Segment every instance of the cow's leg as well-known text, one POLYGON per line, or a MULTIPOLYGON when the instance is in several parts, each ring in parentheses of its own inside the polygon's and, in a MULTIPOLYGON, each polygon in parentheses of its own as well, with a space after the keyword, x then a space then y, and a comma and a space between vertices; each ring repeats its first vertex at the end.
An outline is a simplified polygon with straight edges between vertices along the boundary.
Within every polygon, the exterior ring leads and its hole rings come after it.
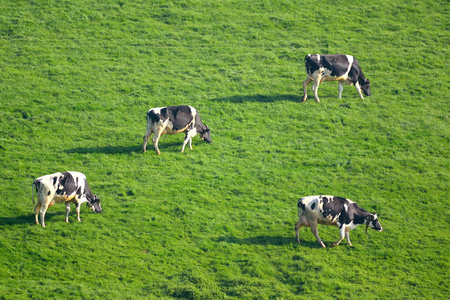
POLYGON ((143 138, 143 150, 142 150, 144 154, 146 151, 146 147, 152 133, 150 126, 148 126, 145 136, 143 138))
POLYGON ((338 94, 339 99, 341 99, 342 91, 343 91, 344 83, 341 81, 338 82, 339 96, 338 94))
POLYGON ((193 137, 189 138, 189 144, 190 150, 193 150, 192 143, 192 138, 193 137))
POLYGON ((154 147, 158 155, 160 155, 160 151, 158 145, 159 140, 162 134, 162 130, 158 130, 154 135, 152 141, 154 145, 154 147))
POLYGON ((189 142, 190 148, 192 151, 191 138, 189 135, 189 132, 186 132, 186 133, 183 143, 181 150, 182 154, 184 152, 186 144, 189 142))
POLYGON ((65 204, 66 209, 65 212, 66 210, 65 221, 67 223, 69 223, 69 219, 68 219, 70 211, 71 207, 70 209, 70 204, 71 204, 68 200, 65 204))
POLYGON ((151 134, 146 134, 143 138, 143 148, 142 152, 145 153, 146 151, 146 147, 151 134))
POLYGON ((302 82, 303 86, 303 90, 304 92, 302 100, 303 102, 306 101, 307 97, 307 87, 312 81, 312 80, 309 76, 302 82))
POLYGON ((354 85, 356 89, 359 94, 361 99, 364 99, 362 92, 362 90, 359 84, 359 82, 355 82, 357 83, 354 83, 354 85))
POLYGON ((311 232, 312 230, 313 235, 314 235, 321 246, 321 247, 325 248, 326 247, 324 243, 322 241, 318 233, 318 230, 317 221, 313 221, 315 222, 310 222, 311 232))
POLYGON ((45 215, 47 210, 50 205, 51 207, 51 202, 45 201, 41 206, 40 210, 40 214, 41 222, 42 227, 46 227, 45 222, 45 215))
POLYGON ((318 75, 316 80, 314 80, 313 91, 314 89, 314 95, 317 102, 320 102, 320 100, 318 96, 318 89, 322 79, 322 75, 318 74, 320 75, 318 75))
POLYGON ((80 212, 81 206, 78 202, 74 204, 76 205, 76 210, 77 218, 78 222, 81 222, 80 216, 80 212))
POLYGON ((332 246, 336 246, 339 245, 342 240, 343 240, 346 235, 346 233, 345 226, 342 226, 339 230, 340 236, 339 240, 336 242, 332 244, 332 246))
POLYGON ((182 152, 184 152, 185 147, 188 142, 191 150, 193 150, 192 145, 192 139, 197 133, 195 129, 192 129, 187 131, 185 137, 181 151, 182 152))
POLYGON ((42 227, 46 227, 45 224, 45 217, 46 209, 44 209, 44 206, 41 206, 40 216, 41 220, 41 223, 42 227))
POLYGON ((295 224, 295 235, 297 243, 300 243, 299 235, 299 231, 300 229, 303 225, 302 219, 300 217, 299 219, 295 224))
POLYGON ((37 225, 39 225, 39 217, 38 217, 41 206, 42 206, 41 201, 39 201, 39 198, 36 204, 34 209, 35 211, 35 220, 37 225))
POLYGON ((45 217, 46 211, 47 211, 49 207, 53 206, 55 204, 55 200, 54 199, 50 201, 49 201, 46 199, 41 206, 40 212, 41 220, 42 227, 46 227, 45 224, 45 217))
POLYGON ((351 243, 349 233, 349 231, 346 231, 345 234, 346 239, 349 245, 352 246, 353 246, 351 243))

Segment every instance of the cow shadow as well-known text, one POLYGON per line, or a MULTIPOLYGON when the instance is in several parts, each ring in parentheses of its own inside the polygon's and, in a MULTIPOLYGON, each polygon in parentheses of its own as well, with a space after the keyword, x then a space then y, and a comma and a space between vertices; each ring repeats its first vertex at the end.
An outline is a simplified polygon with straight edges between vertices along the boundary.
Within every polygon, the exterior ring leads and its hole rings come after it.
POLYGON ((34 214, 27 214, 29 215, 25 215, 14 217, 0 217, 0 226, 13 225, 30 224, 34 224, 35 222, 35 218, 34 214))
POLYGON ((243 103, 246 102, 255 102, 268 103, 280 101, 284 101, 301 102, 302 95, 298 94, 299 95, 291 95, 287 94, 279 95, 262 95, 259 94, 255 95, 239 95, 228 97, 224 97, 220 98, 212 99, 212 101, 219 102, 243 103))
MULTIPOLYGON (((0 217, 0 227, 3 226, 20 225, 25 224, 36 225, 35 220, 35 213, 13 217, 0 217)), ((64 222, 65 218, 65 211, 51 211, 50 213, 48 209, 45 216, 45 223, 51 222, 58 221, 64 222)), ((70 223, 71 222, 76 220, 76 213, 74 208, 72 204, 72 210, 69 216, 70 223)), ((39 215, 39 223, 41 221, 39 215)))
MULTIPOLYGON (((13 225, 17 225, 26 224, 35 225, 35 217, 34 212, 30 214, 13 217, 0 217, 0 226, 13 225)), ((46 224, 48 222, 46 221, 51 221, 52 219, 64 221, 65 217, 65 213, 64 211, 60 211, 50 212, 50 214, 47 210, 45 217, 46 224)), ((74 209, 72 213, 70 214, 75 216, 75 214, 74 209)), ((40 222, 40 218, 39 216, 39 220, 40 222)))
POLYGON ((138 145, 134 146, 117 146, 93 147, 82 147, 69 149, 64 151, 66 153, 70 154, 74 153, 87 154, 97 153, 114 154, 121 154, 137 152, 142 152, 142 145, 138 146, 138 145))
POLYGON ((234 244, 245 245, 274 245, 278 246, 289 245, 299 245, 306 246, 310 248, 317 248, 317 243, 308 241, 302 241, 300 245, 296 241, 294 236, 290 237, 276 236, 260 236, 244 238, 239 238, 231 236, 223 236, 216 239, 217 242, 225 242, 234 244))
MULTIPOLYGON (((116 146, 94 147, 82 147, 69 149, 64 151, 65 153, 72 154, 74 153, 83 154, 101 153, 106 154, 121 154, 142 153, 142 145, 137 145, 135 146, 116 146)), ((178 142, 164 142, 162 137, 158 145, 161 152, 165 151, 177 151, 177 152, 181 151, 181 147, 183 142, 183 138, 178 142)), ((150 140, 147 146, 147 152, 155 152, 153 145, 150 140)))

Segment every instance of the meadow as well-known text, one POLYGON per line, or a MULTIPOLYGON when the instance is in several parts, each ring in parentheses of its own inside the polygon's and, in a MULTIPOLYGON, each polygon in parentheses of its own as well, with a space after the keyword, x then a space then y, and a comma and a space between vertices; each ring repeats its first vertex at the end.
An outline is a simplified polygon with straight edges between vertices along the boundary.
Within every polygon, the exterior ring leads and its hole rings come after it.
MULTIPOLYGON (((369 1, 193 0, 189 1, 63 0, 43 1, 3 0, 0 7, 0 299, 414 299, 449 299, 449 111, 449 6, 446 1, 390 0, 369 1), (384 231, 380 233, 360 226, 350 233, 353 245, 321 248, 308 228, 300 230, 301 245, 294 240, 294 223, 298 220, 296 202, 301 196, 327 194, 350 198, 369 211, 377 212, 384 231), (46 229, 35 224, 31 185, 38 176, 70 170, 84 172, 94 193, 102 200, 103 213, 95 215, 83 205, 79 224, 72 207, 69 224, 64 223, 64 205, 55 205, 46 212, 46 229), (300 102, 305 74, 303 59, 307 53, 339 53, 355 55, 371 85, 372 96, 361 100, 353 87, 345 86, 342 99, 338 99, 338 83, 328 82, 319 86, 320 103, 315 102, 311 88, 307 102, 300 102), (146 126, 145 114, 148 108, 184 104, 196 106, 204 123, 211 128, 211 145, 195 137, 192 150, 180 153, 183 135, 163 136, 158 144, 162 154, 157 156, 150 142, 146 154, 141 153, 146 126)), ((327 247, 338 239, 338 228, 322 226, 318 230, 327 247)))

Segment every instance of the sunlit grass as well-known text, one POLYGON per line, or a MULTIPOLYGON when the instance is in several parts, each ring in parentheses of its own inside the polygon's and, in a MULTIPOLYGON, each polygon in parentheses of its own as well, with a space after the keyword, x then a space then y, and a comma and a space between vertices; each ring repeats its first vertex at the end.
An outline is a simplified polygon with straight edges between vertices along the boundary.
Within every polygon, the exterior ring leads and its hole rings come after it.
MULTIPOLYGON (((359 1, 334 1, 330 3, 283 1, 133 1, 72 2, 62 1, 17 1, 0 4, 0 251, 0 299, 48 298, 89 299, 161 298, 212 299, 318 298, 323 299, 448 298, 448 162, 448 74, 445 63, 448 56, 445 4, 438 2, 398 2, 387 0, 375 3, 359 1), (385 230, 381 233, 358 228, 351 232, 353 247, 345 245, 321 250, 309 229, 300 230, 302 245, 295 244, 296 201, 300 196, 329 193, 352 199, 369 211, 376 211, 385 230), (64 223, 64 206, 56 205, 48 210, 45 229, 35 226, 30 184, 38 176, 68 169, 85 173, 94 193, 102 199, 103 214, 93 214, 83 206, 79 224, 71 214, 69 224, 64 223), (311 90, 308 102, 301 103, 301 81, 305 79, 303 59, 307 53, 343 53, 357 56, 364 72, 372 83, 372 96, 361 101, 353 87, 344 86, 343 99, 337 99, 338 85, 330 82, 320 85, 321 104, 314 101, 311 90), (183 135, 163 136, 159 144, 162 154, 157 157, 150 143, 146 154, 141 153, 146 111, 153 106, 192 104, 212 131, 212 145, 194 137, 193 149, 180 154, 183 135)), ((327 246, 338 239, 338 228, 321 226, 318 230, 327 246)))

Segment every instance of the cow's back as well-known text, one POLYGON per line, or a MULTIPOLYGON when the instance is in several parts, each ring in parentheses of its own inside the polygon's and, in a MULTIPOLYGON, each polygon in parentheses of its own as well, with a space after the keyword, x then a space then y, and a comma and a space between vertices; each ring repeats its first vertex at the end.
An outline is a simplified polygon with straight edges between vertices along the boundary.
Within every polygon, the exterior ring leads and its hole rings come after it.
POLYGON ((338 220, 339 216, 346 211, 346 206, 354 202, 348 199, 340 197, 329 195, 321 195, 319 196, 309 196, 300 198, 298 202, 299 210, 302 210, 304 215, 311 219, 317 219, 319 223, 326 224, 335 224, 338 220))
POLYGON ((65 172, 60 172, 42 176, 38 178, 34 181, 38 195, 38 197, 42 198, 46 197, 55 198, 56 200, 65 199, 69 196, 73 195, 79 190, 80 186, 85 186, 86 182, 86 177, 83 173, 79 172, 71 171, 65 172))
POLYGON ((193 107, 184 105, 182 106, 178 106, 168 107, 167 110, 168 117, 171 122, 172 122, 173 126, 173 130, 176 131, 185 129, 188 125, 192 123, 194 119, 195 110, 193 107))

